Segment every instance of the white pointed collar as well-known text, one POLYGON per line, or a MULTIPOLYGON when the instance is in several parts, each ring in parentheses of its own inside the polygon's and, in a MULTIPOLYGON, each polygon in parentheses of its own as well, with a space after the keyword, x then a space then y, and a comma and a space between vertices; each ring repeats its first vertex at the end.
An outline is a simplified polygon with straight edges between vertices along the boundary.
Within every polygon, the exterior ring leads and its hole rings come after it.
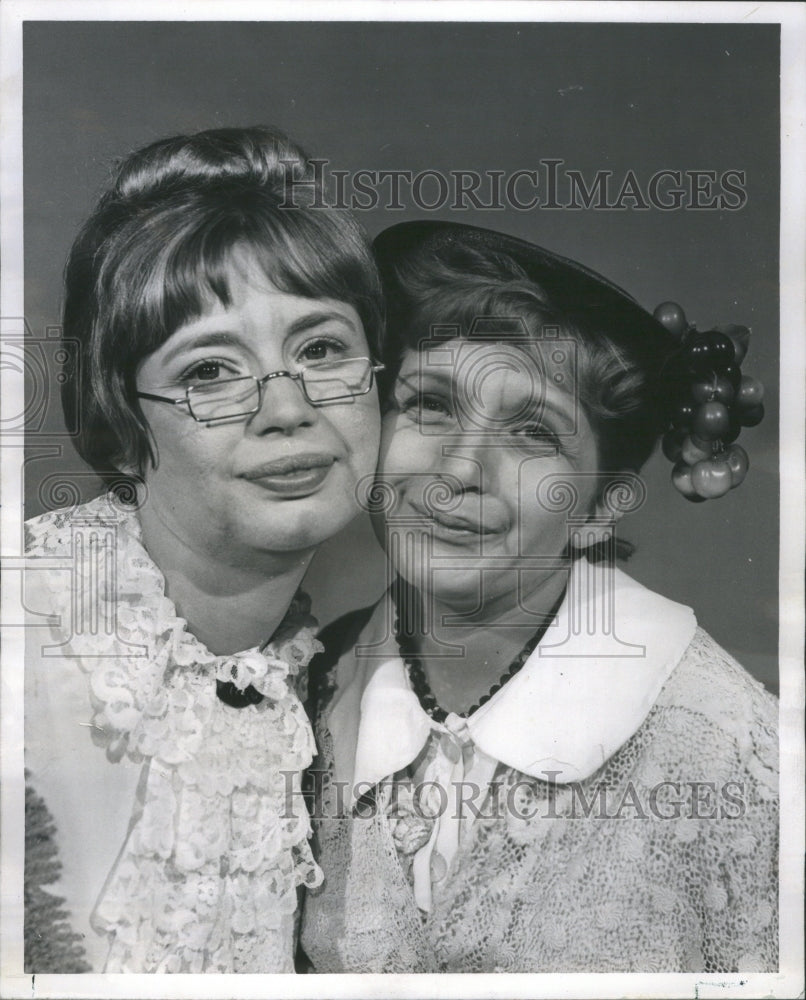
MULTIPOLYGON (((530 776, 562 783, 584 780, 601 767, 639 728, 692 638, 697 624, 692 610, 654 593, 620 571, 593 565, 579 558, 569 576, 569 587, 553 625, 519 672, 467 720, 468 730, 476 746, 489 756, 530 776)), ((347 782, 354 800, 376 783, 410 764, 420 753, 432 729, 442 729, 423 710, 408 681, 405 666, 392 640, 379 641, 388 631, 390 599, 388 594, 376 607, 358 642, 374 650, 374 657, 347 652, 341 660, 351 675, 338 693, 327 718, 334 744, 336 779, 347 782)))

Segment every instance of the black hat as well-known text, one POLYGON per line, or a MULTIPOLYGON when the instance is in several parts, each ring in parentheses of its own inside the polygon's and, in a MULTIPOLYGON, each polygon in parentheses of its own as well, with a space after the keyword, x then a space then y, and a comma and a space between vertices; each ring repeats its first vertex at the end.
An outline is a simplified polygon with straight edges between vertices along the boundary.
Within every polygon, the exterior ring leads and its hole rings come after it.
POLYGON ((421 322, 450 325, 450 315, 440 319, 439 284, 451 280, 450 275, 475 275, 503 285, 524 278, 539 287, 547 315, 593 342, 602 337, 616 347, 626 371, 636 366, 642 373, 639 404, 628 408, 611 422, 617 433, 600 436, 602 468, 640 468, 649 455, 657 435, 668 430, 663 449, 675 465, 673 482, 679 491, 693 502, 721 495, 741 482, 747 467, 747 455, 734 442, 741 426, 755 426, 763 417, 759 386, 754 398, 739 399, 729 413, 730 425, 723 428, 724 415, 713 412, 715 406, 725 409, 733 394, 716 399, 719 376, 738 393, 741 377, 739 365, 747 345, 748 329, 734 326, 698 333, 675 303, 665 303, 659 314, 670 322, 668 329, 621 288, 586 266, 518 238, 490 230, 456 223, 429 220, 396 224, 380 233, 373 244, 389 308, 387 344, 392 351, 411 344, 421 322), (705 378, 715 380, 708 403, 710 417, 718 416, 720 440, 700 410, 694 409, 692 384, 705 378), (734 461, 727 480, 720 465, 718 481, 709 479, 719 455, 734 461), (426 316, 418 313, 418 305, 427 305, 426 316), (705 468, 704 478, 696 471, 705 468))
POLYGON ((438 259, 456 270, 462 270, 474 253, 490 259, 506 257, 517 264, 529 279, 537 283, 546 294, 553 309, 567 318, 575 327, 591 335, 605 334, 651 364, 660 365, 679 345, 669 331, 622 289, 604 277, 581 264, 521 239, 495 231, 452 222, 426 220, 399 223, 382 231, 374 241, 374 248, 391 311, 407 307, 407 294, 400 277, 408 264, 417 260, 423 266, 429 257, 438 259))

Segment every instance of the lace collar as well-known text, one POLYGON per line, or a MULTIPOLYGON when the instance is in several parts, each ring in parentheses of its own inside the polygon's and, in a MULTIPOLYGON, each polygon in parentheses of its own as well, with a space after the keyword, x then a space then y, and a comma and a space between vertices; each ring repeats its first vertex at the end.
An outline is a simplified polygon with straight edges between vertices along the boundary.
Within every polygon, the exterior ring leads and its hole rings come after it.
POLYGON ((310 822, 299 791, 299 774, 311 762, 314 746, 310 726, 295 688, 299 672, 320 649, 306 595, 297 595, 270 643, 229 656, 214 656, 188 629, 165 594, 163 576, 143 547, 138 517, 110 494, 73 509, 49 513, 27 524, 29 558, 47 557, 40 572, 67 638, 60 652, 77 659, 89 682, 92 737, 113 764, 125 757, 149 765, 127 841, 96 905, 93 924, 110 937, 111 949, 106 971, 292 971, 290 931, 298 884, 318 885, 322 877, 309 849, 310 822), (239 690, 251 685, 266 697, 260 704, 237 709, 224 705, 216 696, 216 680, 232 682, 239 690))
POLYGON ((191 750, 192 737, 181 724, 169 731, 157 721, 165 717, 165 684, 182 668, 204 673, 210 678, 212 692, 215 680, 230 682, 241 691, 250 685, 275 702, 288 694, 288 678, 295 678, 322 647, 315 637, 316 621, 310 614, 310 601, 303 592, 297 594, 269 643, 227 656, 216 656, 192 634, 166 594, 164 577, 143 546, 141 527, 134 508, 123 504, 111 493, 72 509, 53 511, 26 524, 28 556, 71 555, 72 586, 64 587, 64 575, 51 576, 52 609, 73 626, 69 654, 99 659, 83 667, 89 672, 95 712, 92 720, 94 739, 106 746, 108 758, 154 756, 160 743, 171 758, 191 750), (90 630, 76 631, 76 608, 90 630))
MULTIPOLYGON (((639 728, 694 635, 696 620, 691 609, 655 594, 617 569, 605 580, 606 570, 578 559, 570 574, 567 595, 547 635, 518 674, 467 720, 467 731, 478 748, 488 756, 529 775, 545 779, 548 771, 559 784, 586 779, 605 763, 639 728)), ((358 643, 377 652, 373 658, 356 658, 352 651, 343 658, 353 670, 350 680, 337 694, 328 716, 328 727, 334 741, 336 776, 350 787, 368 788, 411 763, 417 757, 432 731, 444 729, 424 712, 409 684, 403 661, 391 643, 378 644, 392 618, 388 594, 376 608, 358 643)))

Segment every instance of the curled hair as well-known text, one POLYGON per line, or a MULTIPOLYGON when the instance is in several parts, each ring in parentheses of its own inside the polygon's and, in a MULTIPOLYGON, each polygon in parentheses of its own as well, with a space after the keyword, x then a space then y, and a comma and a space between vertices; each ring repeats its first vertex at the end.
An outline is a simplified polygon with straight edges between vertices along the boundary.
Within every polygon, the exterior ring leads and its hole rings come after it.
POLYGON ((395 376, 405 351, 415 349, 439 327, 455 328, 457 336, 497 341, 495 318, 503 331, 507 320, 516 320, 539 352, 544 330, 551 329, 561 338, 575 341, 577 362, 574 391, 596 435, 600 471, 608 473, 629 469, 638 471, 651 454, 663 426, 668 391, 663 379, 665 353, 657 351, 657 344, 647 345, 642 332, 621 328, 614 333, 605 316, 600 324, 579 320, 571 310, 557 305, 539 282, 506 253, 455 244, 448 251, 426 247, 400 261, 386 261, 388 306, 386 363, 390 370, 387 379, 395 376), (478 323, 485 316, 490 322, 478 323))
POLYGON ((139 364, 184 324, 202 314, 212 301, 231 302, 228 278, 234 254, 244 251, 279 291, 314 299, 333 299, 353 306, 361 319, 372 353, 377 353, 382 313, 380 284, 367 241, 351 215, 326 207, 308 156, 283 133, 264 127, 213 130, 161 140, 131 154, 120 164, 110 186, 76 238, 65 269, 64 338, 78 340, 82 379, 75 370, 67 370, 63 391, 64 412, 79 412, 80 424, 76 445, 80 455, 106 479, 123 467, 141 473, 156 458, 146 422, 136 397, 136 374, 139 364))

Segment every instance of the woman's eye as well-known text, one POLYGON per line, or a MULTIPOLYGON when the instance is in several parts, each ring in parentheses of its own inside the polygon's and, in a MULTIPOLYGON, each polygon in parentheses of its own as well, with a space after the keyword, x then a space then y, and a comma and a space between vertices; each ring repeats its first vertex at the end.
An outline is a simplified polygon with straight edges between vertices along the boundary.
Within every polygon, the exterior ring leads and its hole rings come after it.
POLYGON ((345 356, 345 352, 344 345, 339 341, 327 339, 318 339, 308 344, 301 350, 299 360, 304 363, 313 363, 341 358, 345 356))
POLYGON ((247 374, 242 365, 222 360, 210 359, 194 362, 180 374, 177 383, 202 384, 234 378, 247 374))
POLYGON ((401 405, 401 409, 415 420, 422 423, 432 423, 450 417, 451 413, 448 401, 439 396, 428 394, 417 394, 406 399, 401 405))
POLYGON ((537 424, 535 425, 528 425, 511 430, 511 434, 516 437, 522 438, 526 441, 548 445, 558 449, 561 443, 557 435, 550 429, 542 425, 537 424))
POLYGON ((200 382, 216 380, 222 377, 226 377, 226 373, 222 373, 222 367, 220 363, 216 361, 204 361, 194 366, 185 373, 184 378, 200 382))

